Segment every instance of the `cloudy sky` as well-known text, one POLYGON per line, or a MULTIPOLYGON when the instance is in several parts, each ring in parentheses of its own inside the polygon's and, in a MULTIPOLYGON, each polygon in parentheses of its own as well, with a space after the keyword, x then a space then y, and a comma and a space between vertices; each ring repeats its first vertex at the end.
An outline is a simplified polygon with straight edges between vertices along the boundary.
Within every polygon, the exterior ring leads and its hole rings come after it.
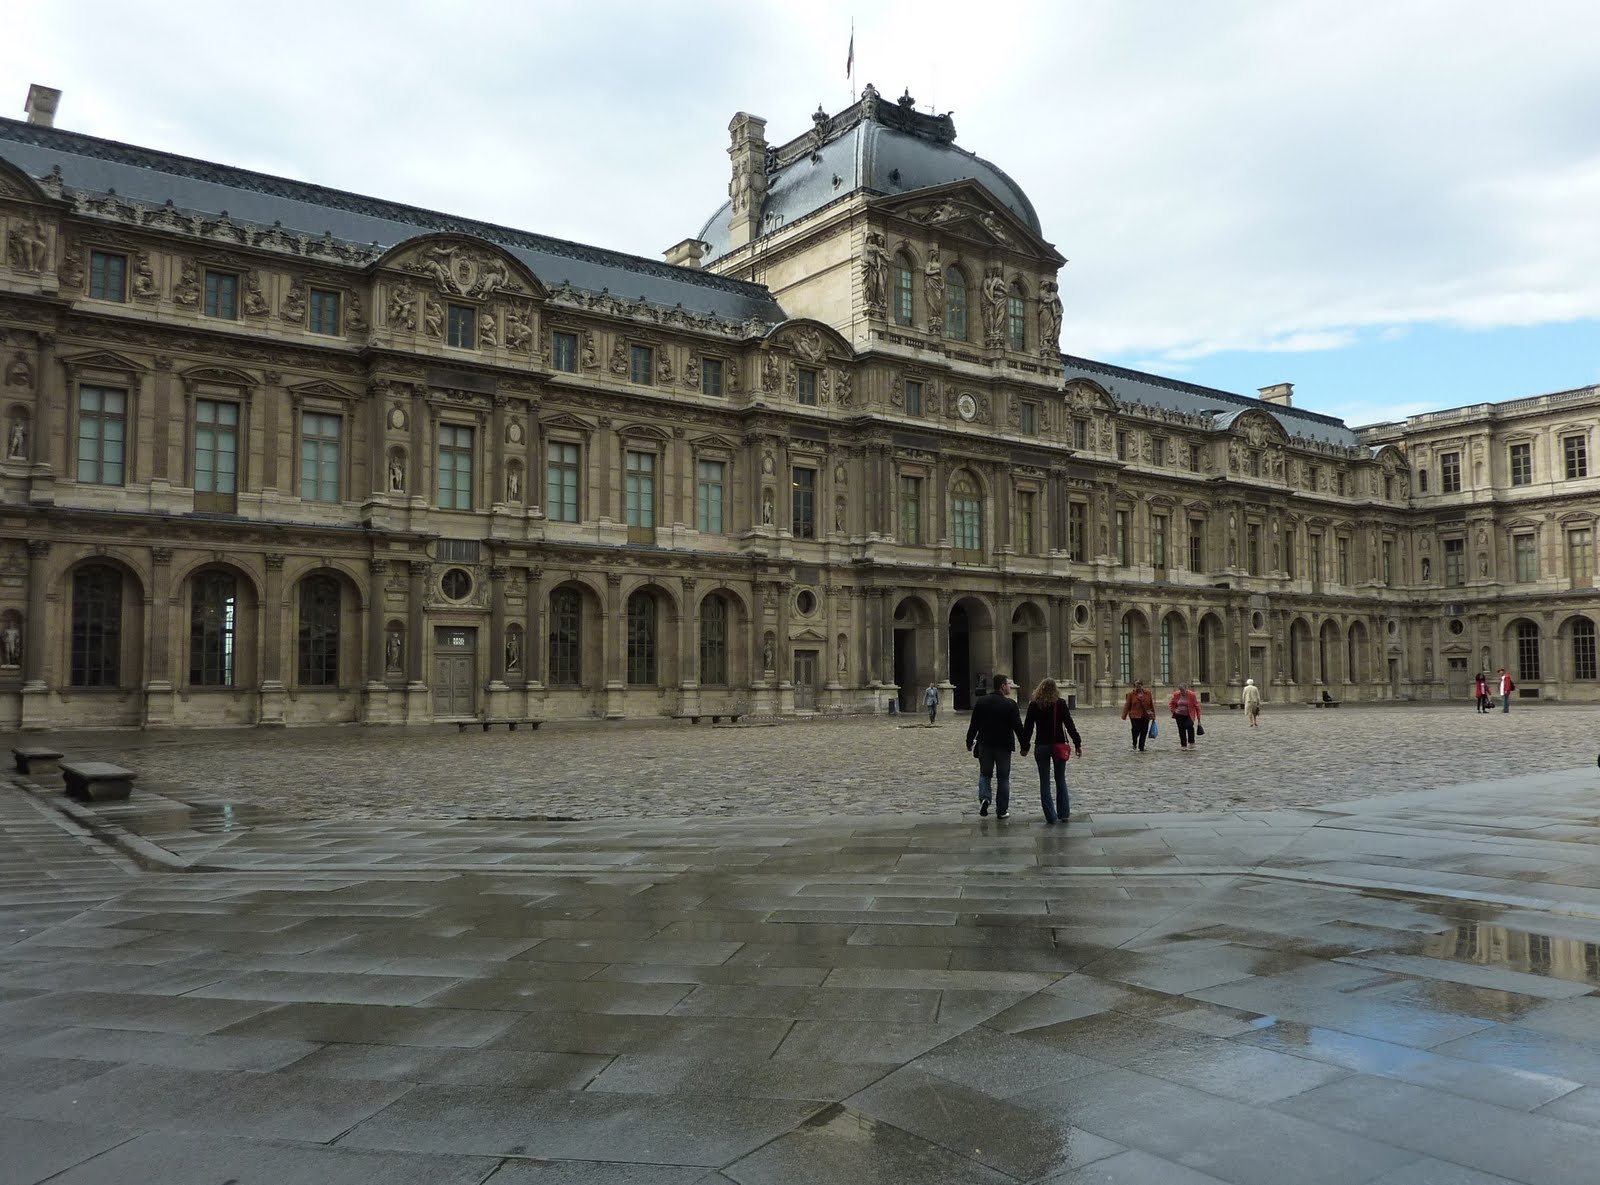
POLYGON ((727 193, 726 122, 740 108, 767 117, 772 140, 799 134, 818 105, 832 113, 851 101, 844 65, 854 17, 856 81, 954 113, 959 143, 1002 166, 1031 194, 1048 236, 1070 260, 1062 275, 1067 351, 1237 391, 1292 380, 1298 404, 1361 421, 1600 383, 1600 7, 1591 0, 1237 0, 1069 0, 1051 3, 779 3, 594 0, 513 5, 281 0, 270 7, 80 1, 13 6, 0 53, 0 110, 17 117, 30 81, 64 88, 58 126, 282 174, 652 256, 698 229, 727 193))

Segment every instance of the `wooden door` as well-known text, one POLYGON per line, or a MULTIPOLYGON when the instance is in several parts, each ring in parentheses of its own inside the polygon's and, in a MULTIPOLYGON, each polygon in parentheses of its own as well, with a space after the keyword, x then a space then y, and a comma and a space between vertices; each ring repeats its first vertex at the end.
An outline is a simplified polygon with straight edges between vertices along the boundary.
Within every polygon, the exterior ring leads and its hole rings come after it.
POLYGON ((436 633, 432 690, 434 719, 456 719, 475 715, 476 663, 476 630, 463 628, 440 628, 436 633))
POLYGON ((816 691, 818 660, 818 650, 797 650, 794 654, 794 701, 796 710, 814 710, 816 706, 816 691))

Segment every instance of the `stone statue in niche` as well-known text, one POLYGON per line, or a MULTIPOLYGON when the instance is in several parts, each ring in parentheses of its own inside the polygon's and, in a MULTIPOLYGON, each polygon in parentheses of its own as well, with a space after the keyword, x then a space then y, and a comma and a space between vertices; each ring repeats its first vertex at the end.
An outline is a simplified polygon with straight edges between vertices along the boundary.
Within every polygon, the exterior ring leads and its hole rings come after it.
POLYGON ((1431 680, 1434 676, 1434 668, 1433 655, 1431 650, 1425 650, 1424 655, 1424 677, 1431 680))
POLYGON ((351 293, 349 303, 345 318, 345 327, 347 332, 356 333, 365 332, 368 328, 368 323, 364 315, 361 298, 358 294, 351 293))
POLYGON ((28 427, 27 420, 20 415, 13 418, 8 435, 8 446, 7 457, 13 459, 26 459, 27 455, 28 435, 28 427))
POLYGON ((846 647, 842 643, 837 646, 837 671, 841 682, 846 675, 848 670, 848 657, 846 647))
POLYGON ((19 271, 35 274, 42 273, 45 267, 48 243, 42 222, 36 215, 31 225, 21 224, 11 229, 9 241, 9 255, 12 267, 19 271))
POLYGON ((389 479, 390 493, 403 493, 405 488, 405 479, 403 456, 397 452, 392 454, 389 463, 389 479))
POLYGON ((937 244, 930 246, 928 259, 924 269, 925 298, 927 314, 927 332, 940 333, 943 329, 946 293, 944 272, 937 244))
POLYGON ((992 267, 987 270, 983 283, 983 315, 986 343, 990 347, 1005 345, 1005 337, 1008 294, 1001 267, 992 267))
POLYGON ((763 493, 762 512, 762 523, 766 526, 772 526, 774 522, 775 511, 772 490, 768 490, 763 493))
POLYGON ((763 649, 763 670, 769 672, 774 670, 775 656, 774 644, 772 635, 768 634, 765 639, 763 649))
POLYGON ((400 672, 403 656, 403 644, 400 631, 392 628, 387 635, 385 646, 385 656, 386 670, 392 672, 400 672))
POLYGON ((869 231, 862 263, 864 300, 871 310, 881 311, 886 304, 889 257, 882 234, 869 231))
POLYGON ((444 332, 444 310, 442 305, 430 298, 425 301, 424 308, 424 329, 429 336, 442 339, 444 332))
POLYGON ((1431 579, 1431 561, 1426 557, 1421 560, 1421 578, 1424 583, 1431 579))
POLYGON ((844 534, 846 529, 846 501, 842 498, 836 499, 834 527, 837 534, 844 534))
MULTIPOLYGON (((388 316, 391 326, 396 326, 415 331, 417 324, 416 306, 417 296, 415 289, 407 282, 403 282, 391 292, 388 316)), ((303 302, 298 317, 291 317, 290 312, 290 302, 298 288, 297 284, 285 299, 284 318, 290 320, 303 320, 304 314, 303 302)))
POLYGON ((507 471, 506 491, 507 501, 513 503, 519 502, 521 498, 521 472, 519 467, 512 465, 507 471))
POLYGON ((1487 578, 1489 572, 1487 556, 1480 553, 1478 561, 1479 578, 1487 578))
POLYGON ((762 359, 762 377, 763 389, 770 391, 776 391, 780 384, 780 373, 778 361, 775 355, 766 352, 762 359))
POLYGON ((852 380, 849 371, 841 371, 838 375, 836 387, 836 396, 838 404, 842 409, 852 406, 853 399, 852 380))
POLYGON ((1040 349, 1047 357, 1059 351, 1059 341, 1063 316, 1063 306, 1059 296, 1058 285, 1054 279, 1046 279, 1041 283, 1039 301, 1040 349))
POLYGON ((0 666, 14 668, 21 666, 22 644, 22 634, 15 615, 7 615, 0 629, 0 666))
POLYGON ((514 630, 507 633, 505 641, 505 666, 508 673, 520 670, 521 662, 521 637, 520 632, 514 630))

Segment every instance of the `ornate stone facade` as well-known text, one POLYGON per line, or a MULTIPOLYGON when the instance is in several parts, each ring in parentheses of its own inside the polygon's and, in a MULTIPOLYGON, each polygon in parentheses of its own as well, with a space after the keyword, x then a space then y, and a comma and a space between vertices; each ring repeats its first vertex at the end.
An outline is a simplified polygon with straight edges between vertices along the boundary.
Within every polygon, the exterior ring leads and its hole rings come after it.
POLYGON ((857 105, 774 147, 754 116, 734 120, 729 205, 675 256, 705 268, 671 266, 11 121, 0 121, 0 387, 7 445, 0 476, 0 726, 263 724, 878 711, 936 681, 958 705, 994 671, 1064 680, 1082 702, 1111 703, 1132 673, 1232 701, 1252 675, 1272 700, 1441 698, 1461 693, 1460 670, 1508 665, 1524 689, 1552 699, 1600 699, 1593 666, 1595 482, 1567 475, 1578 437, 1592 458, 1600 396, 1587 390, 1355 430, 1290 405, 1287 390, 1247 399, 1062 355, 1057 253, 1009 178, 953 160, 948 181, 929 173, 953 149, 954 126, 868 92, 857 105), (870 131, 881 171, 920 168, 929 185, 818 191, 801 204, 778 173, 814 167, 870 131), (199 180, 230 191, 214 212, 195 212, 199 180), (78 183, 113 173, 115 193, 78 183))

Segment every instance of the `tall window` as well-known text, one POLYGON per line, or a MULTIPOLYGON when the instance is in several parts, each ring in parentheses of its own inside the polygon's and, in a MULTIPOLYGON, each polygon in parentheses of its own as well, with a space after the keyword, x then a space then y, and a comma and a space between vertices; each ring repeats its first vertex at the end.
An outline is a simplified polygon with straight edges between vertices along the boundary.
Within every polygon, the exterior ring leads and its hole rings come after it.
POLYGON ((1087 557, 1087 505, 1080 502, 1070 502, 1068 506, 1068 546, 1070 559, 1075 562, 1084 562, 1087 557))
MULTIPOLYGON (((1283 549, 1284 574, 1291 579, 1296 578, 1297 556, 1297 536, 1292 526, 1285 534, 1283 549)), ((1386 563, 1391 545, 1386 543, 1385 547, 1386 563)))
POLYGON ((1089 420, 1077 416, 1073 421, 1072 429, 1073 433, 1073 448, 1083 450, 1089 447, 1088 433, 1089 427, 1089 420))
POLYGON ((579 522, 580 449, 576 443, 550 442, 547 447, 547 497, 546 514, 549 521, 579 522))
POLYGON ((304 501, 338 502, 340 494, 341 418, 335 415, 307 412, 302 415, 300 489, 304 501))
POLYGON ((1203 463, 1203 455, 1201 447, 1196 445, 1188 445, 1188 466, 1190 471, 1196 473, 1201 472, 1203 463))
POLYGON ((1563 438, 1563 451, 1565 466, 1565 474, 1568 481, 1587 477, 1587 458, 1586 437, 1582 435, 1574 435, 1563 438))
POLYGON ((1023 435, 1028 436, 1038 435, 1038 404, 1028 401, 1023 401, 1020 405, 1019 414, 1020 430, 1023 435))
POLYGON ((87 565, 77 570, 73 577, 70 682, 73 687, 117 687, 120 681, 122 574, 108 565, 87 565))
POLYGON ((1013 284, 1007 297, 1007 336, 1009 348, 1014 351, 1021 352, 1026 350, 1026 304, 1020 284, 1013 284))
POLYGON ((983 521, 981 496, 976 482, 964 471, 952 483, 950 497, 950 536, 956 559, 968 562, 979 562, 983 553, 983 521))
POLYGON ((1451 539, 1443 541, 1444 582, 1446 586, 1461 586, 1465 581, 1465 541, 1461 539, 1451 539))
POLYGON ((449 346, 466 349, 476 348, 477 342, 476 309, 470 306, 451 303, 447 305, 447 330, 446 341, 449 346))
POLYGON ((1461 457, 1459 451, 1440 454, 1440 493, 1459 493, 1461 489, 1461 457))
POLYGON ((1595 553, 1592 528, 1575 528, 1567 531, 1568 564, 1572 588, 1593 588, 1595 581, 1595 553))
POLYGON ((1531 443, 1519 443, 1509 446, 1510 479, 1512 487, 1532 484, 1531 443))
POLYGON ((908 379, 905 383, 905 411, 907 415, 918 416, 923 415, 923 384, 919 381, 908 379))
POLYGON ((1017 495, 1017 513, 1015 546, 1019 554, 1033 554, 1036 550, 1036 494, 1031 491, 1019 491, 1017 495))
POLYGON ((1115 515, 1115 550, 1116 562, 1122 566, 1128 566, 1131 561, 1131 512, 1126 510, 1116 510, 1115 515))
POLYGON ((898 538, 901 543, 918 546, 923 540, 923 478, 914 476, 901 476, 899 480, 899 505, 898 538))
POLYGON ((797 399, 800 404, 808 406, 816 406, 818 402, 818 372, 814 369, 801 367, 797 371, 797 399))
POLYGON ((892 300, 894 321, 898 324, 908 326, 913 323, 913 304, 914 274, 909 260, 902 254, 896 254, 893 263, 893 291, 892 300))
POLYGON ((1320 584, 1324 577, 1323 546, 1323 537, 1319 534, 1310 534, 1309 539, 1309 562, 1310 566, 1309 577, 1315 584, 1320 584))
POLYGON ((76 474, 78 482, 119 486, 124 480, 127 396, 126 391, 86 386, 79 389, 78 442, 76 474))
POLYGON ((724 488, 725 462, 702 460, 697 463, 697 479, 696 502, 697 528, 701 533, 720 534, 724 532, 724 488))
POLYGON ((1525 620, 1518 623, 1517 628, 1518 681, 1537 681, 1542 678, 1539 646, 1540 636, 1538 625, 1525 620))
POLYGON ((1133 678, 1132 663, 1132 620, 1126 615, 1122 619, 1119 631, 1119 681, 1124 685, 1130 684, 1133 678))
POLYGON ((1382 579, 1385 586, 1392 585, 1393 579, 1394 543, 1386 540, 1382 546, 1382 579))
POLYGON ((1163 619, 1160 626, 1159 635, 1158 680, 1162 683, 1170 683, 1172 679, 1171 659, 1172 647, 1172 632, 1170 619, 1163 619))
POLYGON ((337 686, 340 624, 341 593, 338 580, 326 575, 315 575, 301 581, 300 595, 298 641, 298 683, 302 686, 337 686))
POLYGON ((946 270, 945 337, 966 341, 968 334, 968 292, 966 279, 960 268, 952 267, 946 270))
POLYGON ((703 685, 720 686, 729 683, 728 664, 728 602, 719 594, 711 594, 702 601, 699 614, 699 682, 703 685))
POLYGON ((552 369, 574 374, 578 369, 578 339, 575 333, 563 331, 555 331, 552 335, 552 369))
POLYGON ((232 495, 236 493, 239 410, 238 404, 200 399, 195 404, 194 490, 198 493, 232 495))
POLYGON ((1338 582, 1343 585, 1349 585, 1351 581, 1350 552, 1350 539, 1345 536, 1338 536, 1336 540, 1336 557, 1338 582))
POLYGON ((204 312, 206 316, 230 320, 237 319, 237 299, 238 277, 234 275, 220 272, 206 271, 204 279, 204 312))
POLYGON ((192 582, 189 684, 202 687, 233 687, 235 675, 235 636, 237 609, 237 589, 235 577, 226 572, 208 571, 196 575, 192 582))
POLYGON ((796 467, 792 470, 792 532, 795 538, 811 539, 815 537, 816 531, 815 511, 816 499, 817 472, 814 468, 796 467))
POLYGON ((443 509, 471 510, 473 503, 472 493, 473 451, 473 428, 442 423, 439 428, 438 463, 438 506, 443 509))
POLYGON ((724 390, 723 385, 724 365, 722 360, 706 358, 701 361, 701 393, 708 396, 717 397, 723 396, 724 390))
POLYGON ((1261 525, 1254 522, 1247 524, 1246 559, 1248 573, 1253 576, 1259 576, 1262 570, 1261 557, 1261 525))
POLYGON ((1151 441, 1152 451, 1152 463, 1158 466, 1165 466, 1167 458, 1167 438, 1159 436, 1154 436, 1151 441))
POLYGON ((1122 429, 1117 429, 1115 433, 1115 446, 1117 459, 1125 461, 1129 459, 1129 437, 1127 431, 1122 429))
POLYGON ((1426 468, 1417 470, 1418 492, 1424 494, 1428 493, 1429 489, 1429 474, 1426 468))
POLYGON ((652 347, 634 344, 630 349, 630 382, 639 385, 654 385, 654 351, 652 347))
POLYGON ((656 457, 654 453, 629 450, 625 455, 625 496, 627 524, 631 538, 640 532, 642 541, 652 541, 655 524, 655 473, 656 457))
POLYGON ((97 251, 91 251, 89 296, 94 299, 118 302, 126 302, 126 269, 127 259, 126 255, 97 251))
POLYGON ((1516 580, 1520 583, 1531 583, 1538 580, 1538 565, 1536 536, 1532 534, 1518 534, 1513 537, 1513 546, 1516 580))
POLYGON ((309 314, 309 328, 312 333, 327 335, 339 335, 341 331, 340 326, 341 294, 336 291, 312 288, 309 294, 310 299, 309 314))
POLYGON ((1189 554, 1189 571, 1196 573, 1206 572, 1205 555, 1205 522, 1203 518, 1190 517, 1189 524, 1188 550, 1189 554))
POLYGON ((580 681, 581 609, 580 595, 574 588, 561 588, 552 592, 550 600, 549 652, 549 678, 552 686, 577 686, 580 681))
POLYGON ((636 685, 654 685, 656 681, 657 609, 655 598, 649 593, 641 591, 631 594, 627 604, 627 682, 636 685))
POLYGON ((1168 522, 1168 516, 1164 514, 1152 515, 1152 561, 1155 568, 1164 570, 1167 566, 1168 522))
POLYGON ((1595 680, 1597 676, 1597 663, 1596 630, 1594 622, 1587 618, 1578 618, 1573 622, 1572 636, 1573 678, 1584 680, 1595 680))

